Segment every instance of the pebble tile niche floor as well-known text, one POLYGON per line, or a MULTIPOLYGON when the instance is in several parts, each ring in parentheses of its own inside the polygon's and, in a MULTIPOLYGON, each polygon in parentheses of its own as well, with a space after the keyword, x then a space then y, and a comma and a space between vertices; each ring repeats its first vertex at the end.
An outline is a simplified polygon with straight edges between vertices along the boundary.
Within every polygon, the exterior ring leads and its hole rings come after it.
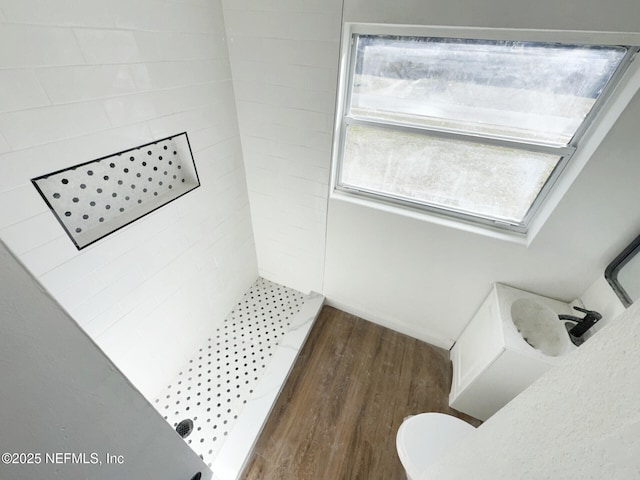
POLYGON ((259 278, 214 333, 198 350, 196 355, 191 359, 175 380, 155 402, 155 407, 174 428, 184 419, 193 420, 193 431, 184 439, 210 468, 249 399, 283 337, 289 330, 293 316, 300 310, 308 296, 287 287, 259 278))
POLYGON ((32 179, 33 183, 79 250, 192 190, 200 185, 187 134, 185 132, 115 154, 54 172, 32 179))

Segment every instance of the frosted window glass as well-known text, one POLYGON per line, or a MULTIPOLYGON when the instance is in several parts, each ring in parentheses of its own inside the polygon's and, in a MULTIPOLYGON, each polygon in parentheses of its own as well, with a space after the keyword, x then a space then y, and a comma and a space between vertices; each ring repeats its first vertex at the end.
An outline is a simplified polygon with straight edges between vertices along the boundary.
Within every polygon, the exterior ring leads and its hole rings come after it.
POLYGON ((615 46, 584 46, 543 43, 414 37, 396 37, 359 35, 351 89, 350 116, 453 130, 502 138, 558 146, 568 145, 625 55, 628 48, 615 46))
POLYGON ((347 129, 344 155, 340 177, 340 185, 411 201, 436 206, 466 214, 517 223, 521 222, 561 157, 554 155, 480 143, 469 142, 389 129, 357 125, 350 125, 347 129))
MULTIPOLYGON (((579 147, 581 140, 617 82, 640 50, 637 46, 564 44, 560 43, 353 33, 346 63, 344 89, 337 126, 338 136, 336 188, 350 195, 424 209, 469 221, 524 234, 561 173, 579 147)), ((365 30, 367 26, 356 26, 353 30, 365 30)), ((385 27, 379 25, 370 27, 379 31, 385 27)))

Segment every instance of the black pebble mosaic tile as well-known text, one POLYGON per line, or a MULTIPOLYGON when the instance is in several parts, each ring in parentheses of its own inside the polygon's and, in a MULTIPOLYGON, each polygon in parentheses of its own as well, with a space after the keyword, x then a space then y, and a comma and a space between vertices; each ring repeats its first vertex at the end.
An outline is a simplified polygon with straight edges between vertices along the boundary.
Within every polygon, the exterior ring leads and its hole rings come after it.
POLYGON ((83 248, 192 190, 200 185, 187 135, 186 132, 158 141, 31 179, 34 185, 78 249, 83 248))
POLYGON ((181 421, 189 419, 193 421, 193 430, 184 439, 192 448, 210 467, 254 390, 282 338, 289 330, 292 317, 299 311, 305 300, 305 295, 293 289, 259 278, 224 321, 197 351, 175 380, 155 402, 155 407, 175 429, 181 421))

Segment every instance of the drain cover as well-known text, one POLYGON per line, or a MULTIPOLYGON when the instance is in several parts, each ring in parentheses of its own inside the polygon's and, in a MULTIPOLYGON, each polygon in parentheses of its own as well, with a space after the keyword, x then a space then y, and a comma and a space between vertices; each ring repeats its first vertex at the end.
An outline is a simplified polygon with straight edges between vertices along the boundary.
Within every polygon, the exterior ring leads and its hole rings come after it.
POLYGON ((190 419, 187 419, 180 421, 176 427, 176 431, 182 438, 186 438, 192 432, 193 428, 193 421, 190 419))

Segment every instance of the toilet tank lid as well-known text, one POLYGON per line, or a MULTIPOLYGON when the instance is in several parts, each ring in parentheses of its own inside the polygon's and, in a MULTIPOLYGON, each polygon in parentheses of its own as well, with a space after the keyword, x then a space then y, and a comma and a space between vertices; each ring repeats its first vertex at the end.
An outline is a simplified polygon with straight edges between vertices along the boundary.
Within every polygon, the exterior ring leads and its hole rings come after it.
POLYGON ((399 457, 408 475, 413 478, 417 476, 440 458, 451 448, 455 448, 457 443, 476 428, 457 417, 440 413, 430 412, 409 417, 404 420, 397 433, 396 444, 399 457))

